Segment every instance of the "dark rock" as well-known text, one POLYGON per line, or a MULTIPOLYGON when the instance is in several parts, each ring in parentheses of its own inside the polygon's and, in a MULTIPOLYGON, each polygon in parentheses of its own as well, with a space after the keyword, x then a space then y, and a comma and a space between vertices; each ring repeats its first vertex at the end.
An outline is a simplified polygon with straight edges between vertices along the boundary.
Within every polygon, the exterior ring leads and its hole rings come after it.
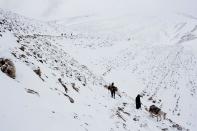
POLYGON ((64 88, 66 93, 67 93, 68 89, 64 83, 62 81, 60 77, 58 80, 60 83, 64 88))
MULTIPOLYGON (((23 51, 25 51, 25 47, 23 46, 22 45, 19 49, 23 51)), ((19 42, 18 41, 18 43, 19 43, 19 42)))
POLYGON ((139 119, 137 118, 133 118, 134 121, 139 121, 139 119))
POLYGON ((38 68, 38 69, 33 70, 40 78, 41 76, 41 71, 39 67, 38 68))
POLYGON ((39 96, 39 93, 31 89, 26 89, 26 92, 32 94, 37 94, 35 95, 39 96))

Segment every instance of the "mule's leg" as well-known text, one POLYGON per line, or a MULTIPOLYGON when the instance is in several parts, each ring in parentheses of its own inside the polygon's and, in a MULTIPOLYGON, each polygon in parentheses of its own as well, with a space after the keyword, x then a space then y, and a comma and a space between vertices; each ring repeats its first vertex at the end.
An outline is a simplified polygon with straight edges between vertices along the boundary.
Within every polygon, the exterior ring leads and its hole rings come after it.
POLYGON ((152 112, 151 114, 152 118, 154 118, 154 114, 152 112))
POLYGON ((166 114, 165 112, 163 116, 164 120, 166 119, 166 114))
POLYGON ((150 111, 150 116, 153 117, 152 113, 150 111))
POLYGON ((161 114, 159 114, 160 122, 162 119, 161 114))
POLYGON ((157 116, 157 123, 159 120, 159 116, 157 116))

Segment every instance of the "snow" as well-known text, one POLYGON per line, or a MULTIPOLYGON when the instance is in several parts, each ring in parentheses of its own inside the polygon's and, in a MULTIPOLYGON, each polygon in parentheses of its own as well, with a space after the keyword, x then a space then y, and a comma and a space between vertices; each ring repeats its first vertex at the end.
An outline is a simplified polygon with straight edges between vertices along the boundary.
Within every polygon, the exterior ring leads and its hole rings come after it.
POLYGON ((10 56, 9 52, 15 45, 16 47, 16 42, 13 42, 17 40, 16 39, 13 35, 13 34, 8 33, 10 32, 5 32, 7 33, 4 33, 4 37, 0 39, 0 56, 2 57, 6 57, 10 56))
POLYGON ((16 79, 9 78, 7 75, 0 71, 0 80, 1 84, 0 101, 1 105, 0 112, 0 130, 31 131, 52 131, 56 130, 61 131, 65 130, 74 131, 90 130, 91 131, 123 131, 128 130, 140 131, 177 130, 187 130, 195 131, 197 127, 197 113, 194 112, 197 110, 196 93, 197 85, 196 32, 196 20, 183 14, 173 14, 157 17, 140 17, 129 13, 108 17, 100 15, 88 15, 63 19, 49 22, 43 22, 35 20, 4 10, 0 10, 0 20, 1 24, 0 31, 0 57, 12 59, 16 67, 16 79), (153 104, 158 106, 166 113, 168 119, 157 122, 156 118, 152 118, 144 108, 153 104), (116 95, 116 99, 112 99, 109 92, 103 85, 109 85, 113 81, 119 90, 116 95), (135 110, 135 98, 139 94, 143 95, 142 101, 143 105, 141 110, 135 110), (41 78, 33 71, 39 67, 41 70, 41 78), (60 77, 62 82, 58 82, 60 77))

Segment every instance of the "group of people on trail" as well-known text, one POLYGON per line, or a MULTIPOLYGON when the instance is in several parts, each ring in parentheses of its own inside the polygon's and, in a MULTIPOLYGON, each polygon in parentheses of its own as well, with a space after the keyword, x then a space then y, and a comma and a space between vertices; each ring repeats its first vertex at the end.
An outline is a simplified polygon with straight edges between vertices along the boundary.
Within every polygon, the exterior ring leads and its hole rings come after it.
MULTIPOLYGON (((115 85, 114 87, 114 82, 112 82, 112 84, 108 86, 107 85, 107 89, 111 92, 111 97, 115 99, 115 95, 118 90, 118 89, 115 85)), ((142 105, 140 98, 141 97, 143 97, 139 94, 138 94, 135 100, 136 105, 136 109, 141 109, 141 103, 142 105)))
MULTIPOLYGON (((152 105, 148 108, 150 109, 146 108, 144 109, 149 112, 151 115, 151 116, 155 116, 157 117, 157 121, 158 121, 160 117, 160 121, 163 115, 164 120, 166 117, 166 113, 162 111, 161 110, 160 108, 154 105, 152 105)), ((108 86, 106 85, 105 87, 110 91, 111 95, 111 97, 115 99, 115 95, 118 90, 118 89, 115 85, 114 87, 114 83, 112 82, 113 83, 108 86)), ((141 106, 142 104, 140 98, 144 96, 139 94, 138 94, 135 99, 136 109, 139 110, 137 109, 142 109, 141 106)), ((119 96, 121 97, 120 94, 119 96)))
MULTIPOLYGON (((115 95, 118 90, 118 89, 115 85, 114 87, 114 82, 112 82, 112 84, 108 86, 107 85, 107 89, 111 92, 111 97, 115 99, 115 95)), ((136 109, 140 109, 141 107, 141 103, 142 105, 140 98, 141 97, 143 97, 139 94, 138 94, 135 100, 136 104, 136 109)))
MULTIPOLYGON (((115 95, 118 90, 118 89, 115 85, 114 87, 114 82, 112 82, 112 84, 108 86, 107 85, 107 89, 111 92, 111 97, 115 99, 115 95)), ((141 107, 141 103, 142 105, 140 98, 141 97, 143 97, 139 94, 138 94, 135 100, 136 104, 136 109, 140 109, 141 107)))

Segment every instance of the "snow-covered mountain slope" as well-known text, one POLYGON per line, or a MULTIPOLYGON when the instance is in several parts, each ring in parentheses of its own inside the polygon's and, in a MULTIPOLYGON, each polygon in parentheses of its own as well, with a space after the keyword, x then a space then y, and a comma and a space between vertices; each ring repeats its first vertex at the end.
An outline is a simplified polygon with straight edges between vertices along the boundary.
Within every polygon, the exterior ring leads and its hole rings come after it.
MULTIPOLYGON (((73 41, 73 44, 78 44, 75 52, 70 51, 72 55, 73 55, 79 59, 86 56, 86 62, 89 67, 99 74, 104 76, 107 79, 115 82, 129 94, 133 96, 135 89, 130 89, 137 77, 137 82, 142 83, 142 89, 145 95, 144 99, 148 101, 146 107, 153 103, 154 103, 166 111, 170 117, 185 126, 192 127, 193 130, 196 129, 196 115, 195 110, 197 109, 196 94, 197 69, 196 64, 197 59, 196 52, 197 33, 196 29, 197 25, 197 20, 193 17, 189 17, 181 13, 173 15, 165 15, 160 17, 146 18, 146 21, 142 18, 128 15, 111 19, 98 20, 98 19, 77 23, 75 20, 74 25, 68 24, 68 28, 73 30, 86 32, 89 36, 88 41, 79 39, 73 41), (83 45, 90 44, 90 46, 85 46, 83 45), (107 40, 102 42, 98 40, 107 40), (99 36, 98 38, 93 36, 99 36)), ((66 49, 70 45, 64 45, 66 49)), ((65 26, 68 23, 64 23, 65 26)))
POLYGON ((23 17, 13 13, 0 10, 0 22, 1 26, 0 31, 0 57, 10 58, 14 63, 16 67, 16 79, 11 79, 0 71, 1 93, 0 123, 0 130, 16 130, 21 131, 30 130, 48 130, 46 131, 63 130, 77 131, 86 130, 94 131, 101 130, 105 131, 138 130, 144 131, 171 130, 189 130, 194 131, 197 125, 196 120, 196 80, 197 76, 196 67, 195 41, 196 35, 196 20, 177 15, 168 18, 173 18, 172 21, 164 21, 164 19, 152 18, 153 19, 146 18, 134 17, 130 15, 126 15, 110 18, 102 18, 94 16, 85 17, 84 20, 76 18, 71 20, 51 22, 40 22, 23 17), (144 93, 143 105, 148 106, 154 103, 167 113, 167 120, 163 120, 159 122, 149 116, 149 113, 144 110, 135 110, 134 98, 139 93, 144 93), (114 81, 119 88, 118 94, 115 100, 111 98, 109 92, 103 86, 108 83, 106 81, 110 82, 114 81), (39 67, 42 73, 40 77, 33 71, 39 67))

